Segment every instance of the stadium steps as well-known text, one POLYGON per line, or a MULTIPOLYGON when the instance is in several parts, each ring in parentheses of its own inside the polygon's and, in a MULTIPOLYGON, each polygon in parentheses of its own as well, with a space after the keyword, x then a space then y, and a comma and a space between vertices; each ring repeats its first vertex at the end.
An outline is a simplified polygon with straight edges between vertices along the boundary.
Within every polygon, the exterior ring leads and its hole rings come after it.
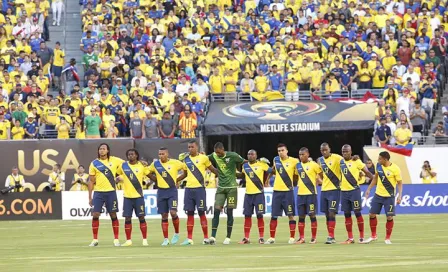
POLYGON ((77 62, 77 66, 80 78, 83 79, 84 75, 84 70, 81 63, 83 54, 79 49, 80 40, 82 35, 80 10, 79 1, 71 0, 65 0, 65 11, 63 17, 61 21, 60 26, 52 26, 52 19, 51 15, 48 21, 50 33, 50 39, 49 46, 54 49, 54 45, 58 40, 61 44, 61 46, 65 51, 66 56, 65 59, 67 64, 71 58, 75 58, 77 62))

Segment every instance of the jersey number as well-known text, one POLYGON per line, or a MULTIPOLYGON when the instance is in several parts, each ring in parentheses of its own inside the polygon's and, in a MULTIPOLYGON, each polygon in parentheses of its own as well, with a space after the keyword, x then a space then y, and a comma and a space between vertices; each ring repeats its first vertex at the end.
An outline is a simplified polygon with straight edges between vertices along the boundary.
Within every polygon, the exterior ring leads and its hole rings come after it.
POLYGON ((109 169, 105 169, 104 172, 105 175, 107 176, 109 173, 109 169))
POLYGON ((193 172, 194 172, 195 168, 194 165, 191 165, 191 167, 190 171, 193 172))
POLYGON ((292 212, 293 211, 292 206, 293 205, 288 205, 288 212, 292 212))
POLYGON ((167 172, 165 171, 162 172, 162 177, 165 177, 163 178, 167 177, 167 172))
POLYGON ((310 204, 310 212, 314 211, 315 207, 315 205, 314 204, 310 204))
POLYGON ((264 209, 264 205, 263 204, 259 204, 258 206, 258 210, 261 211, 265 210, 264 209))
POLYGON ((202 208, 204 207, 204 199, 203 201, 201 198, 199 207, 202 208))
POLYGON ((305 172, 302 172, 301 175, 301 179, 304 179, 305 177, 305 172))
POLYGON ((235 202, 235 197, 229 197, 228 200, 229 205, 230 204, 234 204, 235 202))
POLYGON ((331 203, 331 207, 334 208, 336 205, 337 201, 332 201, 331 203))
POLYGON ((326 174, 327 173, 328 175, 329 169, 327 166, 324 170, 326 174))
POLYGON ((130 175, 131 180, 132 179, 134 179, 134 174, 132 172, 130 175))
POLYGON ((177 200, 173 200, 172 205, 173 207, 177 207, 177 200))
POLYGON ((117 209, 117 201, 113 201, 113 208, 114 210, 117 209))
POLYGON ((392 212, 394 207, 393 205, 390 205, 389 212, 392 212))
POLYGON ((254 178, 254 172, 250 172, 249 175, 250 178, 254 178))
POLYGON ((354 201, 354 207, 357 208, 359 207, 359 201, 354 201))
POLYGON ((283 168, 281 166, 279 169, 279 174, 282 174, 283 172, 283 168))
POLYGON ((348 172, 348 168, 344 168, 343 173, 346 175, 348 172))

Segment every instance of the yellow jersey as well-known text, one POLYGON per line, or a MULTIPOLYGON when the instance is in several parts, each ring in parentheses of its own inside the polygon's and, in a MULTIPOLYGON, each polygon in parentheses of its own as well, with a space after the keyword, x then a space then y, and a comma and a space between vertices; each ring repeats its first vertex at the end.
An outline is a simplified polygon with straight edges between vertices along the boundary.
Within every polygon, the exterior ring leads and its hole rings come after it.
POLYGON ((64 64, 65 52, 63 50, 59 49, 54 49, 54 58, 53 65, 56 66, 60 67, 64 66, 64 64))
POLYGON ((186 156, 183 162, 184 166, 183 170, 187 170, 186 188, 196 188, 205 187, 205 180, 206 172, 207 168, 211 166, 211 163, 207 155, 199 154, 194 157, 190 155, 186 156))
POLYGON ((391 163, 389 167, 383 166, 378 162, 376 167, 378 176, 377 184, 375 193, 379 196, 384 197, 395 197, 395 189, 398 181, 402 181, 401 170, 397 165, 391 163))
POLYGON ((340 162, 340 166, 342 174, 341 187, 341 191, 351 191, 359 188, 358 182, 360 175, 361 170, 365 167, 365 164, 360 160, 348 160, 342 159, 340 162))
POLYGON ((149 169, 150 173, 155 173, 157 180, 157 187, 163 189, 176 188, 177 181, 176 181, 179 171, 184 169, 184 164, 177 160, 173 159, 169 159, 167 162, 163 163, 159 160, 155 161, 150 165, 149 169))
POLYGON ((304 163, 301 162, 297 163, 295 170, 295 174, 298 175, 299 180, 298 181, 298 195, 317 195, 317 187, 316 189, 317 179, 318 175, 322 172, 319 166, 315 161, 311 161, 304 163))
POLYGON ((258 194, 263 192, 264 190, 264 176, 265 172, 269 171, 269 167, 266 163, 258 161, 257 161, 253 163, 252 164, 248 162, 243 164, 242 169, 243 172, 245 176, 246 186, 246 194, 258 194))
POLYGON ((11 127, 11 123, 7 120, 5 119, 2 121, 0 121, 0 140, 4 140, 8 139, 8 131, 11 127))
POLYGON ((60 109, 57 107, 46 107, 44 110, 44 114, 46 119, 48 123, 52 125, 56 125, 58 122, 60 114, 60 109))
POLYGON ((116 157, 112 156, 107 160, 96 159, 90 164, 89 171, 89 176, 95 176, 95 182, 94 191, 103 192, 115 191, 115 177, 118 169, 124 161, 116 157))
MULTIPOLYGON (((88 190, 88 186, 87 185, 76 182, 77 183, 74 183, 70 189, 70 191, 86 191, 88 190)), ((84 183, 87 183, 88 181, 89 175, 86 173, 85 173, 81 175, 75 173, 73 179, 76 181, 80 179, 83 180, 84 183)))
POLYGON ((276 172, 273 190, 276 191, 292 191, 294 186, 293 181, 296 166, 299 161, 298 159, 291 157, 286 158, 288 159, 283 160, 278 156, 274 158, 274 165, 276 172))
POLYGON ((136 164, 132 164, 128 162, 124 162, 117 168, 117 174, 123 178, 123 194, 125 198, 138 198, 143 197, 143 182, 146 176, 148 176, 150 172, 148 167, 144 166, 141 162, 137 162, 136 164))
POLYGON ((14 140, 20 140, 24 139, 25 132, 23 127, 13 127, 11 130, 11 135, 13 135, 12 138, 14 140))
POLYGON ((322 191, 340 190, 341 172, 340 163, 343 157, 337 154, 330 154, 329 158, 320 157, 317 161, 323 173, 323 178, 322 191))

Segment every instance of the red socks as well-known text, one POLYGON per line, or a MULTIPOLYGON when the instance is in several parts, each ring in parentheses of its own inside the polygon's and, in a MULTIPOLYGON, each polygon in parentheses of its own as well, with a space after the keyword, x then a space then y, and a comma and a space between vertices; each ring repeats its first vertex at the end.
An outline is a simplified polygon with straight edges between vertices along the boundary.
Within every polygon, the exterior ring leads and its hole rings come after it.
POLYGON ((94 219, 96 218, 92 219, 92 225, 93 239, 97 240, 98 239, 99 223, 99 219, 94 219))
POLYGON ((327 221, 327 228, 329 237, 333 238, 335 237, 334 234, 335 229, 336 221, 327 221))
POLYGON ((289 222, 290 232, 290 236, 291 238, 295 238, 296 222, 295 220, 290 220, 289 222))
POLYGON ((316 239, 317 233, 317 229, 318 225, 317 224, 316 218, 312 219, 311 223, 312 239, 316 239))
MULTIPOLYGON (((192 239, 193 234, 194 222, 194 215, 188 215, 187 220, 187 237, 188 239, 192 239)), ((173 218, 173 222, 174 224, 174 220, 173 218)))
POLYGON ((377 219, 376 217, 374 218, 370 218, 369 223, 370 223, 371 235, 373 237, 377 237, 377 219))
POLYGON ((360 238, 364 239, 364 220, 362 216, 362 215, 356 217, 357 219, 358 229, 360 234, 360 238))
POLYGON ((244 226, 244 237, 247 239, 249 239, 251 227, 252 227, 252 218, 250 217, 245 217, 244 226))
POLYGON ((200 221, 202 229, 204 235, 204 239, 207 239, 208 237, 208 224, 207 219, 205 215, 204 213, 204 215, 200 215, 200 221))
POLYGON ((346 217, 345 220, 345 224, 348 235, 349 240, 350 239, 353 239, 352 225, 353 223, 351 215, 350 217, 346 217))
POLYGON ((301 222, 299 219, 298 227, 300 238, 300 239, 304 239, 305 235, 304 233, 305 227, 305 222, 301 222))
POLYGON ((276 230, 278 221, 276 220, 278 219, 271 219, 270 224, 270 236, 271 238, 275 238, 276 230))
POLYGON ((161 226, 162 226, 162 230, 164 238, 167 239, 168 237, 168 219, 162 219, 161 226))
POLYGON ((140 229, 142 234, 142 238, 145 239, 147 239, 147 225, 146 221, 140 221, 140 229))
POLYGON ((112 220, 112 226, 114 235, 114 239, 119 239, 119 222, 117 218, 113 219, 112 220))
POLYGON ((259 237, 262 238, 264 237, 264 221, 263 217, 259 217, 261 218, 257 218, 258 227, 259 231, 259 237))
POLYGON ((132 222, 125 222, 125 230, 126 238, 127 240, 131 240, 132 228, 132 222))
POLYGON ((386 240, 389 240, 391 236, 394 224, 394 220, 393 219, 391 220, 387 220, 386 225, 386 240))
POLYGON ((174 218, 172 218, 172 222, 174 227, 175 233, 175 234, 179 234, 179 217, 177 216, 174 218))

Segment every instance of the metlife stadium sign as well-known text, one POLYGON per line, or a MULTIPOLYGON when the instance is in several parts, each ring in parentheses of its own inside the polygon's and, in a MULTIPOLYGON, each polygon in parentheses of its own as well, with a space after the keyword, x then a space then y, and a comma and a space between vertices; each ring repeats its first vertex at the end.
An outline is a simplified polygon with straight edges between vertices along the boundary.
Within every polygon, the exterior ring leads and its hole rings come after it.
MULTIPOLYGON (((420 214, 443 213, 448 213, 448 184, 422 185, 414 184, 404 185, 404 192, 401 204, 397 205, 397 215, 404 214, 420 214)), ((93 214, 88 204, 88 196, 87 192, 69 192, 62 192, 62 218, 65 220, 89 220, 93 214)), ((160 219, 160 215, 157 212, 157 190, 144 190, 146 218, 151 219, 160 219)), ((207 189, 207 217, 211 218, 213 215, 215 189, 207 189)), ((242 217, 245 189, 240 188, 238 194, 238 206, 233 215, 237 217, 242 217)), ((266 216, 270 215, 272 208, 272 188, 265 188, 266 210, 266 216)), ((186 213, 182 211, 183 207, 184 194, 184 190, 178 190, 179 196, 178 203, 180 218, 186 218, 186 213)), ((369 212, 370 204, 374 195, 375 187, 371 192, 370 196, 367 200, 363 198, 362 211, 365 215, 369 212)), ((117 193, 120 211, 119 218, 121 218, 123 193, 119 190, 117 193)), ((102 218, 108 218, 107 212, 103 209, 102 218)), ((363 196, 367 186, 363 186, 361 188, 363 196)), ((320 198, 320 190, 318 192, 320 198)))

